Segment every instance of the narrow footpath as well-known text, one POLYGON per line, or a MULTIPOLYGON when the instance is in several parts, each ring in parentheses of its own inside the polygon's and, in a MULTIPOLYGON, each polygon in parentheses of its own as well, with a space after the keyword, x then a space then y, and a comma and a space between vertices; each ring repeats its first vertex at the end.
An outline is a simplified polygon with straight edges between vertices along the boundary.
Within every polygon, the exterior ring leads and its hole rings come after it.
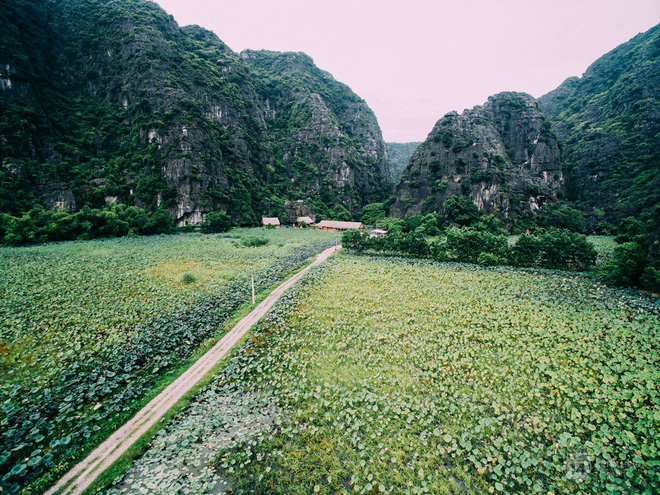
POLYGON ((320 264, 342 246, 338 245, 325 250, 319 254, 314 262, 283 283, 274 290, 251 312, 237 323, 219 342, 178 378, 150 402, 122 427, 60 479, 57 484, 47 491, 46 495, 57 494, 80 494, 105 470, 109 467, 164 415, 176 403, 239 341, 251 327, 261 319, 286 290, 303 277, 311 268, 320 264))

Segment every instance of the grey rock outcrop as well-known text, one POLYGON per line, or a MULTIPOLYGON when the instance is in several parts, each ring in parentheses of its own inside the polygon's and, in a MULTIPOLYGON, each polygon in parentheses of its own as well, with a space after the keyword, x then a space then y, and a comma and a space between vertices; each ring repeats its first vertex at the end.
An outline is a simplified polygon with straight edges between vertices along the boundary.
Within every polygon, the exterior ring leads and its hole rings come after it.
POLYGON ((356 213, 366 203, 381 200, 390 192, 385 147, 375 116, 367 104, 347 87, 316 66, 310 57, 299 53, 253 52, 235 53, 214 34, 197 26, 181 27, 155 3, 142 0, 119 0, 100 4, 84 0, 38 0, 30 4, 9 0, 8 14, 0 19, 6 21, 6 53, 0 52, 0 109, 9 109, 0 119, 30 121, 23 132, 0 133, 0 160, 11 159, 26 166, 30 183, 61 183, 75 195, 76 204, 100 207, 112 198, 148 209, 167 207, 178 225, 200 223, 208 212, 219 209, 228 213, 235 224, 256 225, 263 214, 279 214, 286 202, 303 198, 313 209, 328 210, 339 204, 356 213), (108 178, 101 192, 90 180, 108 178))
POLYGON ((559 146, 549 123, 533 97, 523 93, 506 92, 490 97, 485 104, 466 111, 462 114, 451 112, 438 121, 426 141, 417 148, 402 176, 391 212, 398 217, 441 211, 443 202, 451 195, 465 195, 478 207, 488 212, 494 212, 513 222, 516 217, 533 215, 547 201, 555 200, 561 193, 564 183, 564 170, 559 146))

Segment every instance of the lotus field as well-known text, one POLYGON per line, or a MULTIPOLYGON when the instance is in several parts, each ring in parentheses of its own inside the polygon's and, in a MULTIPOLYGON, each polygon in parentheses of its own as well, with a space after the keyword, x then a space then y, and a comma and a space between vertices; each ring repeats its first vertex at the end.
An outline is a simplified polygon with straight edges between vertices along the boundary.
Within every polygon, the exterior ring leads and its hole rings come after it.
POLYGON ((0 411, 0 491, 12 493, 30 486, 29 493, 39 492, 88 450, 134 413, 155 384, 194 353, 206 347, 223 332, 223 323, 250 298, 249 271, 254 270, 257 292, 281 280, 324 247, 335 242, 333 234, 290 229, 270 231, 246 229, 223 235, 179 235, 63 243, 24 248, 0 248, 0 393, 3 401, 0 411))
MULTIPOLYGON (((321 268, 255 330, 254 336, 204 393, 204 403, 195 405, 181 420, 207 422, 205 412, 234 394, 256 398, 251 407, 269 411, 259 400, 275 405, 274 426, 217 451, 215 462, 220 479, 232 480, 234 493, 475 493, 557 494, 570 493, 660 493, 660 319, 656 302, 606 287, 589 276, 508 268, 486 269, 463 265, 341 255, 321 268)), ((193 425, 164 432, 148 455, 155 464, 174 442, 194 442, 193 425)), ((204 479, 191 493, 204 493, 204 479)))

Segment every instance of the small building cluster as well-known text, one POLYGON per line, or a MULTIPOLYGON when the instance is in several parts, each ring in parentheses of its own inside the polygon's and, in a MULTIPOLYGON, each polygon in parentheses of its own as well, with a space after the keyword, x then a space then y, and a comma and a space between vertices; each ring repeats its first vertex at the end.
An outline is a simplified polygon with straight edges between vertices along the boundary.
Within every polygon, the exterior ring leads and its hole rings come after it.
MULTIPOLYGON (((361 222, 334 221, 328 220, 324 220, 317 223, 309 216, 303 216, 297 218, 295 225, 313 227, 319 230, 334 231, 359 230, 363 231, 365 229, 365 225, 361 222)), ((271 227, 278 228, 282 225, 277 217, 263 217, 261 224, 264 227, 271 227)))

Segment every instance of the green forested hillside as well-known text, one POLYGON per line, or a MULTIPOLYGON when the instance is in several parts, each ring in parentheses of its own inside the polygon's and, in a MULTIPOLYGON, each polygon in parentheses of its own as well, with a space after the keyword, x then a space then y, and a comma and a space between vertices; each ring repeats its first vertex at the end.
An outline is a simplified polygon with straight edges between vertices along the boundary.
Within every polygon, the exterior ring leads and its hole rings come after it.
POLYGON ((279 175, 269 185, 270 197, 277 201, 276 206, 281 210, 283 200, 291 196, 312 201, 315 213, 326 216, 332 205, 342 204, 352 211, 370 202, 381 200, 390 188, 390 183, 385 146, 375 115, 362 99, 328 73, 316 67, 312 59, 303 53, 282 53, 263 50, 259 51, 248 50, 240 54, 255 76, 255 86, 267 109, 264 119, 273 143, 269 162, 279 175))
POLYGON ((567 198, 596 209, 613 222, 630 215, 640 215, 654 205, 660 204, 660 25, 621 45, 593 63, 581 78, 570 78, 554 91, 540 98, 540 102, 564 145, 563 156, 567 166, 567 198))
MULTIPOLYGON (((209 210, 227 211, 234 224, 255 224, 262 214, 281 214, 284 201, 304 200, 322 210, 340 204, 355 212, 367 201, 381 199, 386 191, 385 147, 374 115, 363 100, 315 66, 309 57, 294 55, 307 61, 288 74, 285 66, 264 67, 233 52, 212 33, 195 26, 179 27, 174 19, 152 2, 141 0, 8 0, 0 11, 4 31, 0 44, 0 212, 18 215, 36 206, 74 210, 86 205, 96 209, 117 202, 152 210, 166 208, 179 226, 200 223, 209 210), (312 115, 315 122, 330 122, 331 133, 312 125, 300 115, 312 115), (287 84, 295 79, 295 88, 287 84)), ((271 54, 274 59, 288 60, 293 54, 271 54)))

